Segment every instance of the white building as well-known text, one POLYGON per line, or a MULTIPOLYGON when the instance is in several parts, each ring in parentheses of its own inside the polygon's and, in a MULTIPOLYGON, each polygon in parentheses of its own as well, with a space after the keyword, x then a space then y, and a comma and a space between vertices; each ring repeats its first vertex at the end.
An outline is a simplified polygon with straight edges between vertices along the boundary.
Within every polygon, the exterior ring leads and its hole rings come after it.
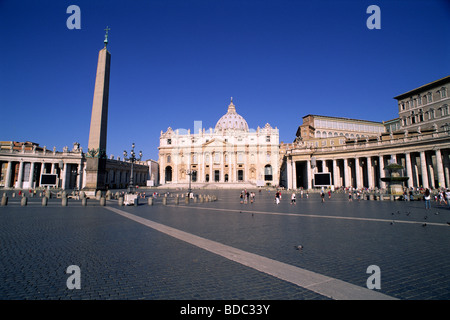
POLYGON ((214 129, 195 128, 193 133, 188 130, 173 130, 170 126, 166 132, 161 131, 160 139, 159 154, 160 183, 167 186, 172 185, 188 184, 190 174, 193 187, 200 187, 210 184, 219 187, 232 187, 270 185, 279 185, 279 132, 277 128, 272 128, 268 123, 262 128, 250 129, 245 119, 236 112, 232 99, 226 114, 219 119, 214 129))

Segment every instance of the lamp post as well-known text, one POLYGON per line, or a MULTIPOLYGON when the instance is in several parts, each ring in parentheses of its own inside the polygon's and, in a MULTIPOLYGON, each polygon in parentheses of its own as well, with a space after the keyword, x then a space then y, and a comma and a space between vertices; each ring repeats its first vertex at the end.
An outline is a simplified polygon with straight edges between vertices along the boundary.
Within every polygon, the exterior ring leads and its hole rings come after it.
POLYGON ((124 157, 124 160, 132 162, 131 163, 131 173, 129 187, 128 185, 127 192, 133 194, 134 194, 135 191, 134 182, 133 165, 135 163, 133 162, 140 161, 142 157, 142 151, 139 152, 139 158, 136 158, 135 151, 134 153, 135 143, 132 143, 131 157, 127 158, 128 155, 126 150, 125 149, 123 153, 124 157))
POLYGON ((189 176, 189 184, 188 195, 190 198, 191 191, 192 193, 191 184, 192 176, 194 172, 194 170, 187 170, 186 174, 189 176))

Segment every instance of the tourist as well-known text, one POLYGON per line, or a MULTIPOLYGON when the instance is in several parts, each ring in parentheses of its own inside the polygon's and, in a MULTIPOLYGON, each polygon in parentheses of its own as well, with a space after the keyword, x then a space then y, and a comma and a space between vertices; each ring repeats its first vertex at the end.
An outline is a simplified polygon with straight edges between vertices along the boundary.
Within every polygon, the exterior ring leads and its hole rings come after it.
POLYGON ((324 200, 325 194, 323 190, 322 189, 321 194, 321 202, 323 203, 326 201, 324 200))
POLYGON ((353 197, 352 194, 351 190, 349 190, 348 193, 348 201, 351 202, 353 197))
POLYGON ((296 195, 294 191, 291 196, 291 204, 296 204, 296 195))
POLYGON ((277 191, 275 196, 275 200, 276 204, 279 204, 280 202, 280 195, 279 191, 277 191))
POLYGON ((430 198, 431 200, 430 190, 427 188, 425 191, 424 195, 425 205, 425 209, 431 209, 430 198))

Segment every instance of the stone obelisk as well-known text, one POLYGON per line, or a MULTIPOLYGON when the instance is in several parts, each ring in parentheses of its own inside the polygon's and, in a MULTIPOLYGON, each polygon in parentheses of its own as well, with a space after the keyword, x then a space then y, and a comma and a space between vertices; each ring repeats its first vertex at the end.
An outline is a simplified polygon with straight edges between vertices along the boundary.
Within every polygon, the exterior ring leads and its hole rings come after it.
POLYGON ((99 51, 96 77, 92 108, 91 120, 88 147, 86 170, 86 179, 85 190, 90 191, 103 190, 105 187, 106 163, 107 122, 108 114, 108 102, 109 90, 110 68, 111 54, 107 51, 108 35, 109 28, 107 26, 104 44, 104 48, 99 51))

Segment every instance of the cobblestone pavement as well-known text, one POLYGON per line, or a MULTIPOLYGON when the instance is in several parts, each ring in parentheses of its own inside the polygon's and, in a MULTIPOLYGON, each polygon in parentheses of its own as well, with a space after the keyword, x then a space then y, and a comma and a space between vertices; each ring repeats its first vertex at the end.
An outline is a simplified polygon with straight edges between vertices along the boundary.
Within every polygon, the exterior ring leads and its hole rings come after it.
MULTIPOLYGON (((30 198, 26 207, 21 207, 19 199, 10 197, 8 205, 0 208, 0 299, 246 299, 263 300, 329 299, 320 294, 245 266, 125 218, 100 206, 96 200, 89 200, 86 207, 81 206, 81 201, 70 199, 67 207, 62 207, 60 199, 51 199, 47 207, 42 207, 39 198, 30 198), (78 265, 81 271, 81 289, 68 290, 66 283, 69 276, 65 271, 69 265, 78 265)), ((290 205, 290 194, 284 194, 280 204, 274 204, 272 192, 257 192, 255 202, 251 204, 240 204, 238 190, 207 191, 199 193, 215 195, 219 198, 215 202, 176 204, 173 197, 169 197, 168 205, 163 205, 160 196, 151 207, 144 201, 139 206, 119 207, 123 211, 226 245, 366 288, 368 265, 378 265, 381 271, 381 289, 377 291, 399 299, 450 299, 450 278, 447 273, 450 265, 450 211, 447 206, 434 203, 431 210, 425 210, 423 202, 379 201, 348 201, 344 194, 334 194, 322 204, 317 194, 311 194, 308 199, 297 196, 297 205, 290 205), (294 245, 303 245, 303 250, 295 250, 294 245)), ((115 199, 107 202, 108 207, 119 208, 115 199)))

